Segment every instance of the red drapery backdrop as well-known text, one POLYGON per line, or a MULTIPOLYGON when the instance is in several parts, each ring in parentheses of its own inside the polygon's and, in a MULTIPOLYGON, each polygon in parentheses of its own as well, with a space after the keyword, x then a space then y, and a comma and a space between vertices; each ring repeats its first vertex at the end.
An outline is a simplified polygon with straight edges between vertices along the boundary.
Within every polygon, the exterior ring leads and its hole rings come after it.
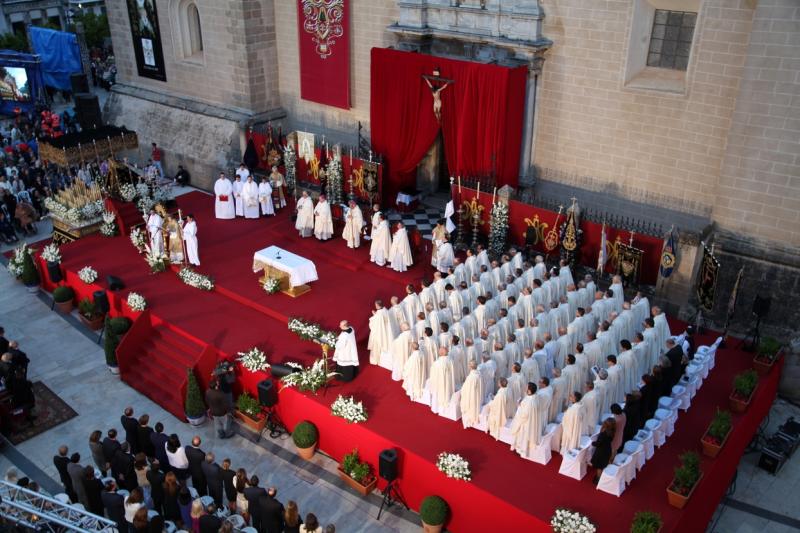
POLYGON ((297 0, 301 98, 307 100, 346 109, 350 109, 349 14, 349 3, 345 0, 297 0))
POLYGON ((517 186, 527 72, 526 67, 510 68, 441 58, 428 55, 373 47, 371 55, 371 133, 374 150, 383 155, 387 168, 385 189, 389 202, 400 189, 415 187, 417 166, 433 143, 441 127, 444 140, 446 161, 451 175, 477 176, 495 174, 498 185, 517 186), (430 74, 438 68, 441 77, 455 81, 441 92, 442 113, 441 126, 434 117, 432 92, 421 76, 430 74))

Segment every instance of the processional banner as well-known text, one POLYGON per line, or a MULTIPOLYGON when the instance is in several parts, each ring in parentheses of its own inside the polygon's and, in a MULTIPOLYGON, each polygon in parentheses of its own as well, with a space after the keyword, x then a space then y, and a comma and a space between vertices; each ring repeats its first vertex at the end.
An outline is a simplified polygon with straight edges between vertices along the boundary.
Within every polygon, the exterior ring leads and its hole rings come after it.
POLYGON ((709 312, 713 310, 715 299, 715 293, 720 264, 713 255, 713 249, 709 249, 704 241, 703 244, 703 256, 698 274, 696 291, 700 307, 709 312))
POLYGON ((349 6, 346 0, 298 0, 298 31, 300 62, 300 90, 302 99, 346 109, 350 109, 350 99, 349 84, 350 78, 349 51, 349 6))
POLYGON ((126 0, 128 11, 134 49, 134 53, 139 76, 145 77, 161 81, 166 81, 166 76, 160 28, 155 0, 126 0))

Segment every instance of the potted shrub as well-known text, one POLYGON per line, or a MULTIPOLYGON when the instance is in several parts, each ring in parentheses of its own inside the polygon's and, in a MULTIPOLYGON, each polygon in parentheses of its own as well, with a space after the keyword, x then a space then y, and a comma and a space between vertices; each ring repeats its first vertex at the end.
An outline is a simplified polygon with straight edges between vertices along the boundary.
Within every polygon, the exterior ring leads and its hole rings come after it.
POLYGON ((663 521, 659 513, 648 511, 640 511, 635 514, 631 524, 630 533, 658 533, 663 525, 663 521))
POLYGON ((296 425, 292 434, 292 438, 295 445, 297 447, 298 455, 304 459, 309 460, 313 457, 318 440, 318 430, 316 426, 309 421, 301 421, 296 425))
POLYGON ((79 317, 82 323, 94 331, 99 330, 103 325, 104 315, 98 311, 97 307, 92 300, 87 297, 80 300, 78 305, 79 313, 79 317))
POLYGON ((62 285, 55 288, 52 295, 56 306, 60 312, 68 314, 72 311, 73 307, 74 292, 72 288, 66 285, 62 285))
POLYGON ((105 336, 104 348, 107 367, 112 374, 119 375, 119 370, 116 355, 116 349, 123 335, 127 332, 131 325, 130 319, 123 317, 106 317, 104 334, 105 336))
POLYGON ((201 426, 206 420, 206 408, 200 388, 192 368, 187 368, 187 380, 185 404, 185 414, 188 422, 193 426, 201 426))
POLYGON ((753 367, 759 376, 762 376, 768 374, 779 357, 781 350, 781 344, 773 338, 767 337, 760 342, 757 353, 753 360, 753 367))
POLYGON ((338 469, 340 477, 352 488, 365 497, 373 491, 377 483, 377 479, 371 471, 371 467, 368 463, 361 461, 356 447, 350 454, 345 455, 338 469))
POLYGON ((444 522, 445 522, 449 512, 449 507, 444 499, 436 495, 432 495, 424 498, 421 503, 419 512, 423 527, 424 533, 438 533, 442 531, 444 522))
POLYGON ((26 253, 23 258, 22 265, 22 272, 20 278, 23 283, 31 293, 35 293, 39 291, 40 276, 31 253, 26 253))
POLYGON ((729 398, 731 410, 736 413, 741 413, 745 412, 749 405, 758 383, 758 375, 756 371, 752 370, 748 370, 735 376, 733 384, 733 391, 729 398))
POLYGON ((244 391, 237 399, 235 417, 242 422, 247 427, 253 431, 260 434, 264 428, 267 420, 261 410, 261 406, 257 399, 244 391))
POLYGON ((679 509, 684 507, 696 488, 703 475, 700 469, 700 459, 698 454, 693 451, 687 451, 680 455, 681 464, 674 469, 674 477, 671 483, 667 489, 668 501, 670 505, 679 509))
POLYGON ((713 458, 717 456, 727 440, 732 428, 732 417, 730 412, 718 410, 701 440, 702 449, 705 456, 713 458))

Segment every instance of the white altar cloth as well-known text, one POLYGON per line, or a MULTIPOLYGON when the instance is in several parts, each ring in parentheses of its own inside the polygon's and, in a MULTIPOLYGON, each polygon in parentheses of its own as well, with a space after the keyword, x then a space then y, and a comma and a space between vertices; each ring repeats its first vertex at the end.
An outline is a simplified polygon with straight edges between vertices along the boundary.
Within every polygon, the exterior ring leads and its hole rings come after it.
MULTIPOLYGON (((295 287, 309 283, 318 280, 316 268, 313 262, 307 259, 273 245, 255 252, 253 260, 255 265, 260 262, 287 273, 290 277, 290 283, 291 287, 295 287)), ((254 267, 254 273, 261 269, 254 267)))

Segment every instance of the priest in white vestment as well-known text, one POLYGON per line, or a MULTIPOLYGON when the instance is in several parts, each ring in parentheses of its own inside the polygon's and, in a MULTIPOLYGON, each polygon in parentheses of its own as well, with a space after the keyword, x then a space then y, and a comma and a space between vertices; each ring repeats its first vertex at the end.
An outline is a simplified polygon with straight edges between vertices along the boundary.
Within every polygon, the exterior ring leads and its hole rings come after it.
POLYGON ((441 272, 447 272, 449 268, 453 266, 455 257, 453 247, 445 235, 442 242, 437 249, 437 269, 441 272))
POLYGON ((521 372, 526 383, 538 383, 542 376, 539 370, 539 366, 537 362, 533 357, 533 353, 531 349, 526 349, 521 367, 521 372))
POLYGON ((345 215, 345 226, 343 231, 342 238, 346 241, 348 248, 358 248, 360 244, 360 236, 364 223, 363 216, 360 208, 355 201, 350 200, 348 209, 345 215))
POLYGON ((612 283, 609 288, 613 293, 613 297, 615 301, 615 309, 617 313, 621 313, 624 301, 624 289, 621 276, 615 275, 612 279, 612 283))
POLYGON ((567 387, 567 382, 565 378, 561 377, 560 370, 556 369, 554 371, 554 377, 550 382, 550 387, 552 391, 552 396, 548 421, 552 422, 556 420, 556 417, 564 410, 564 403, 568 400, 570 392, 567 387))
POLYGON ((438 352, 438 357, 431 367, 430 371, 429 388, 431 395, 431 407, 433 412, 439 414, 445 411, 455 391, 455 383, 453 363, 448 356, 448 350, 442 346, 438 352))
POLYGON ((379 216, 379 225, 372 231, 370 249, 370 260, 380 266, 385 266, 389 260, 391 245, 391 236, 388 222, 381 213, 379 216))
POLYGON ((235 219, 235 208, 233 194, 233 186, 229 179, 221 172, 214 185, 215 203, 215 215, 217 219, 235 219))
POLYGON ((413 261, 407 231, 405 227, 402 223, 398 223, 396 231, 393 236, 389 254, 389 262, 393 270, 400 272, 405 272, 409 266, 413 265, 413 261))
POLYGON ((453 364, 455 387, 457 391, 460 388, 465 380, 469 370, 467 356, 464 350, 460 344, 460 338, 456 336, 453 336, 449 348, 448 356, 453 364))
POLYGON ((623 390, 625 394, 631 392, 636 389, 641 378, 641 374, 637 374, 637 364, 631 343, 627 340, 620 341, 621 352, 617 357, 617 364, 621 369, 623 376, 623 390))
POLYGON ((620 366, 617 365, 617 360, 616 356, 610 355, 607 356, 608 392, 610 403, 619 403, 623 402, 625 397, 623 373, 620 366))
POLYGON ((668 322, 666 316, 658 306, 654 306, 651 311, 652 313, 654 324, 657 334, 659 350, 663 351, 667 339, 672 336, 670 331, 668 322))
POLYGON ((599 409, 601 417, 603 413, 610 413, 610 406, 616 402, 612 400, 612 394, 609 392, 610 390, 608 379, 608 373, 605 369, 601 369, 597 374, 597 378, 594 382, 594 389, 598 397, 600 404, 599 409))
POLYGON ((236 216, 244 216, 244 205, 242 197, 242 191, 245 184, 241 181, 241 177, 238 171, 236 177, 233 183, 233 196, 235 203, 235 212, 236 216))
POLYGON ((317 204, 314 208, 314 234, 317 239, 323 241, 330 239, 333 234, 333 224, 330 206, 325 195, 320 195, 317 204))
POLYGON ((262 214, 267 215, 275 215, 273 200, 272 199, 272 187, 269 182, 268 178, 262 178, 258 186, 258 196, 262 214))
POLYGON ((460 391, 460 407, 463 427, 466 429, 473 426, 478 423, 481 409, 484 402, 483 382, 480 374, 477 369, 478 364, 474 361, 469 361, 469 372, 460 391))
POLYGON ((565 413, 562 424, 560 452, 563 457, 568 451, 579 447, 581 437, 584 433, 586 427, 584 419, 584 408, 580 401, 582 398, 581 392, 573 392, 569 397, 571 404, 565 413))
POLYGON ((520 402, 512 421, 511 432, 513 439, 510 449, 515 451, 523 457, 529 457, 533 450, 539 443, 541 439, 541 432, 533 430, 541 425, 538 419, 539 413, 536 409, 536 393, 537 387, 533 382, 526 385, 525 395, 520 402))
POLYGON ((567 382, 567 391, 581 391, 585 378, 585 374, 582 373, 580 368, 576 363, 576 358, 574 354, 569 354, 567 357, 567 364, 562 371, 562 376, 567 382))
POLYGON ((508 381, 509 394, 513 399, 514 403, 518 404, 524 397, 527 384, 521 371, 521 363, 515 362, 512 367, 512 371, 508 381))
POLYGON ((489 404, 487 421, 488 423, 488 433, 498 441, 501 429, 505 426, 509 417, 507 409, 508 408, 507 397, 507 381, 504 377, 499 380, 499 387, 496 394, 489 404))
POLYGON ((164 221, 160 215, 155 210, 151 208, 146 223, 147 230, 149 235, 149 244, 151 253, 157 256, 164 254, 164 243, 162 230, 164 221))
POLYGON ((482 403, 486 403, 495 392, 495 386, 496 364, 490 357, 488 353, 482 353, 482 363, 478 365, 478 370, 481 376, 483 387, 484 399, 482 403))
POLYGON ((186 218, 186 222, 183 228, 183 236, 186 248, 188 262, 192 265, 196 266, 200 266, 198 247, 197 230, 197 225, 193 215, 189 214, 186 218))
POLYGON ((376 300, 372 311, 372 315, 369 320, 369 327, 370 333, 368 339, 368 349, 370 353, 370 364, 379 364, 382 352, 388 352, 393 336, 389 316, 381 300, 376 300))
POLYGON ((581 402, 584 407, 584 418, 585 428, 582 434, 589 435, 593 435, 598 424, 601 414, 600 408, 602 405, 602 400, 595 389, 592 381, 586 382, 586 391, 582 398, 581 402))
POLYGON ((314 208, 313 203, 307 192, 308 191, 303 191, 300 198, 297 200, 296 207, 297 217, 295 227, 299 232, 301 237, 306 238, 312 235, 314 228, 314 208))
POLYGON ((243 185, 241 195, 243 206, 244 218, 255 219, 259 218, 259 189, 257 184, 253 180, 253 176, 248 176, 246 181, 243 185))
POLYGON ((340 379, 343 381, 350 381, 356 377, 359 363, 356 338, 354 330, 347 321, 340 321, 340 333, 336 342, 333 360, 337 365, 337 370, 341 375, 340 379))
POLYGON ((415 342, 411 344, 412 351, 405 364, 403 371, 403 388, 412 400, 417 400, 422 397, 427 377, 427 365, 424 354, 420 352, 418 344, 415 342))
POLYGON ((392 378, 395 382, 403 379, 405 365, 412 351, 412 344, 417 346, 414 350, 418 350, 418 343, 415 342, 408 324, 404 322, 400 325, 401 333, 391 341, 390 348, 390 353, 392 357, 392 378))
POLYGON ((374 235, 377 230, 380 223, 385 217, 380 210, 379 204, 373 204, 373 214, 371 220, 371 224, 370 235, 365 237, 366 240, 370 240, 374 238, 374 235))

